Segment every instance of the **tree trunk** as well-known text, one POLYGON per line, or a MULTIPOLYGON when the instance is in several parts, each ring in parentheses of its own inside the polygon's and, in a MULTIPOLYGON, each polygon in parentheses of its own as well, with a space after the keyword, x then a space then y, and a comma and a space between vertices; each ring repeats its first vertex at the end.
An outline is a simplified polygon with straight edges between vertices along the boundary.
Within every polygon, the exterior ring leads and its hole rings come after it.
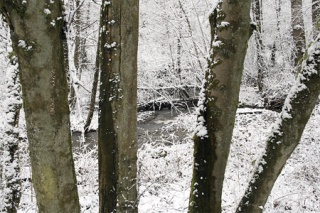
MULTIPOLYGON (((282 0, 275 0, 276 6, 275 4, 276 10, 276 15, 277 25, 276 23, 277 29, 277 35, 274 42, 273 43, 271 50, 271 54, 270 61, 271 62, 270 66, 273 67, 276 65, 276 53, 278 50, 278 44, 276 43, 279 39, 281 37, 280 26, 280 16, 281 12, 282 0)), ((266 102, 265 104, 267 104, 266 102)))
POLYGON ((19 120, 19 116, 21 105, 20 84, 18 78, 18 66, 15 58, 13 58, 7 70, 7 86, 5 106, 6 114, 5 120, 8 122, 5 125, 5 137, 3 143, 3 156, 4 162, 3 164, 4 170, 3 174, 4 178, 4 188, 3 207, 2 211, 10 213, 16 213, 20 202, 21 194, 21 181, 20 177, 19 156, 18 150, 19 142, 19 132, 17 128, 19 120))
POLYGON ((285 104, 282 111, 281 116, 275 124, 271 135, 267 140, 265 152, 261 159, 260 159, 253 176, 245 193, 237 209, 237 212, 254 213, 262 212, 265 204, 275 182, 286 162, 298 144, 306 124, 308 121, 320 93, 320 37, 318 37, 316 42, 309 48, 308 54, 302 65, 302 69, 297 78, 296 83, 286 98, 285 104))
POLYGON ((252 3, 253 16, 253 20, 256 24, 255 36, 257 55, 257 62, 258 74, 258 78, 257 80, 259 93, 263 96, 264 86, 265 73, 266 65, 263 58, 262 53, 264 50, 264 46, 263 44, 261 35, 262 31, 261 29, 262 25, 262 12, 260 0, 254 0, 252 3))
POLYGON ((251 0, 239 1, 223 1, 219 3, 210 16, 211 34, 212 39, 211 44, 210 58, 208 60, 208 68, 205 74, 205 78, 198 105, 198 114, 196 132, 194 136, 194 164, 189 207, 189 212, 213 212, 217 213, 221 212, 221 202, 222 188, 225 170, 229 152, 238 100, 244 60, 247 48, 247 43, 250 37, 252 30, 250 26, 250 12, 251 0))
POLYGON ((10 26, 12 38, 13 47, 18 57, 19 67, 23 98, 23 103, 26 115, 27 133, 29 143, 30 157, 32 169, 32 180, 36 195, 37 203, 39 212, 80 212, 76 180, 72 152, 68 102, 67 97, 67 84, 63 53, 63 18, 61 1, 53 1, 49 3, 40 0, 28 1, 15 1, 7 0, 1 2, 0 8, 10 26))
POLYGON ((318 0, 312 0, 312 15, 313 31, 313 37, 316 38, 319 33, 319 26, 320 28, 319 24, 320 10, 320 1, 318 0))
POLYGON ((304 22, 302 8, 302 0, 291 0, 291 16, 292 34, 294 42, 296 49, 296 54, 294 60, 294 66, 297 66, 302 58, 305 51, 306 46, 305 35, 304 26, 304 22))
POLYGON ((88 132, 93 116, 95 107, 97 90, 99 81, 99 71, 101 54, 100 49, 100 36, 98 39, 97 52, 95 66, 94 78, 93 79, 91 95, 90 101, 89 110, 84 128, 85 132, 88 132))
POLYGON ((101 10, 100 38, 101 40, 101 59, 100 90, 98 144, 99 174, 99 197, 100 201, 99 212, 138 212, 136 176, 137 174, 137 101, 137 58, 138 36, 139 1, 115 0, 109 1, 103 0, 101 10))
POLYGON ((81 78, 83 67, 83 63, 87 62, 86 50, 85 46, 86 42, 86 39, 84 34, 82 31, 81 27, 84 23, 82 16, 82 9, 84 2, 85 1, 75 0, 75 8, 73 12, 75 13, 73 22, 74 24, 75 33, 74 44, 74 57, 73 62, 74 60, 75 73, 78 79, 81 80, 81 78))

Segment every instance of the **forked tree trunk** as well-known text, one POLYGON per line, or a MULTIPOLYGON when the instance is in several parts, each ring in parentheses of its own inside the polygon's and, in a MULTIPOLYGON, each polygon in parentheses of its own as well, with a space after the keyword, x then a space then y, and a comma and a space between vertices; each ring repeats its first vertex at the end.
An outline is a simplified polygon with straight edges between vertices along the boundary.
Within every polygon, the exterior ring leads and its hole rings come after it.
POLYGON ((221 212, 221 202, 222 188, 226 164, 228 158, 238 100, 244 60, 246 54, 247 46, 252 30, 250 26, 250 12, 251 0, 245 0, 243 1, 223 1, 219 3, 210 16, 211 32, 211 44, 210 57, 208 60, 208 67, 205 74, 205 79, 201 93, 198 108, 198 114, 196 132, 194 136, 194 164, 189 207, 189 212, 212 212, 217 213, 221 212))
POLYGON ((99 199, 100 201, 99 212, 104 213, 119 212, 138 212, 136 176, 137 176, 137 68, 138 27, 139 11, 139 0, 110 0, 112 1, 103 0, 101 10, 100 38, 101 40, 101 59, 100 90, 98 144, 99 174, 99 199))
POLYGON ((320 37, 318 37, 315 43, 311 45, 304 61, 303 60, 301 71, 298 76, 295 84, 287 97, 280 117, 275 124, 271 135, 267 140, 265 151, 257 166, 247 189, 237 209, 238 213, 242 212, 247 213, 258 213, 263 211, 263 208, 269 196, 274 184, 288 159, 299 143, 301 136, 306 125, 320 93, 320 37))
POLYGON ((10 26, 14 51, 16 52, 18 59, 23 98, 23 103, 26 117, 27 133, 29 143, 30 157, 32 169, 32 180, 36 195, 37 203, 39 212, 80 212, 76 180, 72 152, 68 102, 67 97, 67 84, 63 53, 63 32, 62 28, 63 22, 62 5, 62 1, 52 1, 48 2, 39 0, 27 1, 17 1, 5 0, 0 3, 0 9, 10 26))
POLYGON ((306 47, 305 35, 304 26, 304 22, 302 8, 302 0, 291 0, 291 18, 292 34, 294 42, 296 49, 295 53, 296 53, 294 60, 294 66, 297 66, 302 58, 306 47))

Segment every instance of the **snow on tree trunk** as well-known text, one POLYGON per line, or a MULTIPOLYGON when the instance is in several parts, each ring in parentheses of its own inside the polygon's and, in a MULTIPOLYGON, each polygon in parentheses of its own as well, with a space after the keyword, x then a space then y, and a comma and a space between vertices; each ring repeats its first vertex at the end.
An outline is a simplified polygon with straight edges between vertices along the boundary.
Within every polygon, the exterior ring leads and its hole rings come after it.
POLYGON ((211 49, 207 68, 198 106, 198 114, 196 131, 194 137, 194 164, 189 207, 189 212, 213 212, 217 213, 221 212, 221 202, 222 188, 226 164, 228 158, 238 100, 244 60, 247 48, 247 44, 251 34, 250 20, 249 16, 250 12, 251 0, 239 1, 219 1, 218 5, 214 8, 210 15, 211 35, 211 49))
POLYGON ((6 99, 4 104, 5 112, 5 120, 4 127, 5 135, 1 137, 2 147, 3 157, 2 155, 3 165, 3 172, 2 193, 0 205, 0 210, 11 213, 17 212, 20 200, 21 194, 21 185, 19 161, 18 151, 19 133, 18 127, 19 114, 22 102, 21 103, 20 86, 18 79, 18 66, 15 59, 13 58, 11 64, 7 69, 7 80, 6 99))
POLYGON ((286 162, 299 143, 301 136, 306 125, 320 93, 320 36, 310 47, 301 66, 301 72, 299 73, 295 83, 287 97, 280 117, 276 122, 271 133, 271 134, 267 140, 265 151, 256 168, 254 174, 244 195, 237 209, 237 212, 254 213, 262 212, 265 204, 275 182, 286 162))
POLYGON ((137 58, 138 36, 139 0, 125 1, 127 0, 115 0, 109 1, 103 0, 101 10, 100 39, 101 62, 100 69, 100 90, 98 142, 99 182, 99 192, 100 212, 138 212, 136 176, 137 178, 137 58))
POLYGON ((68 102, 67 97, 67 85, 65 67, 63 54, 63 40, 65 37, 63 30, 63 24, 62 1, 43 1, 39 0, 27 1, 16 1, 6 0, 1 2, 0 9, 6 19, 11 31, 11 36, 14 50, 18 58, 20 78, 22 88, 23 104, 26 118, 27 134, 29 145, 31 166, 32 168, 32 182, 35 190, 38 209, 39 212, 61 212, 76 213, 80 211, 72 151, 68 102))

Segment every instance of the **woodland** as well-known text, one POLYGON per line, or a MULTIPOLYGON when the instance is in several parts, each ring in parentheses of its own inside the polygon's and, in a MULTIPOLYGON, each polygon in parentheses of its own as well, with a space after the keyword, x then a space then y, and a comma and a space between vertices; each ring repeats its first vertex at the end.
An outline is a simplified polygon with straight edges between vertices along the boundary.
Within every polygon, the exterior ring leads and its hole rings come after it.
POLYGON ((0 75, 0 151, 0 212, 20 213, 47 212, 109 212, 169 212, 256 213, 319 212, 320 206, 320 101, 320 0, 76 0, 0 0, 0 75))

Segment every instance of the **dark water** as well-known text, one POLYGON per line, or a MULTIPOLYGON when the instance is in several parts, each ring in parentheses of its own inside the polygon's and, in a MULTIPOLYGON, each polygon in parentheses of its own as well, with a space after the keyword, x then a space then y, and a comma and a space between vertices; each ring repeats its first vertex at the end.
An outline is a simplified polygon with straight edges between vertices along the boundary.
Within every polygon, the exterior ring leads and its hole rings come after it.
MULTIPOLYGON (((140 116, 141 114, 139 113, 139 117, 143 117, 142 121, 138 119, 138 147, 140 148, 143 143, 148 140, 155 140, 159 133, 158 131, 167 124, 173 120, 180 114, 188 110, 172 110, 164 109, 164 110, 153 112, 146 113, 146 116, 140 116)), ((85 146, 89 148, 93 148, 97 143, 98 131, 94 131, 88 133, 84 135, 84 141, 83 141, 81 132, 72 132, 73 147, 77 148, 85 146)))

